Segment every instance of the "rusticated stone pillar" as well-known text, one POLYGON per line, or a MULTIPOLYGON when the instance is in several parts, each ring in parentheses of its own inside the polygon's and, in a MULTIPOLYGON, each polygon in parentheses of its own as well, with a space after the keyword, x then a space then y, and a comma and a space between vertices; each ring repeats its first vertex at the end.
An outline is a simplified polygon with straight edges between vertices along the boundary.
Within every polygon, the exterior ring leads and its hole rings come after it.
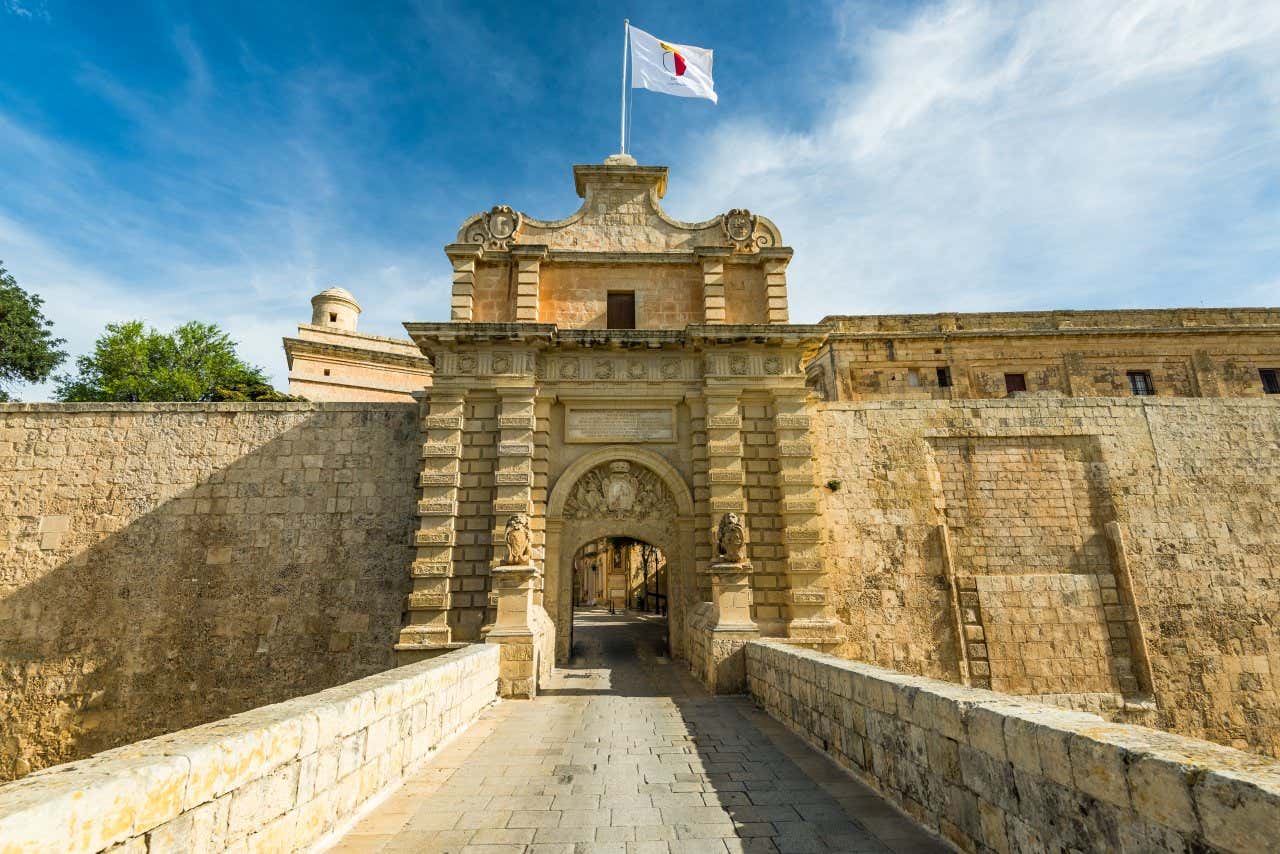
POLYGON ((788 592, 788 636, 815 647, 834 645, 840 641, 839 623, 829 617, 821 545, 821 526, 815 494, 813 459, 806 391, 802 388, 774 389, 775 431, 779 464, 778 487, 788 592))
POLYGON ((450 244, 444 248, 453 268, 451 312, 451 322, 471 322, 474 318, 474 300, 476 267, 482 252, 482 246, 474 244, 450 244))
POLYGON ((412 586, 407 605, 408 618, 395 647, 399 664, 408 664, 451 648, 451 632, 448 620, 454 537, 454 524, 457 511, 465 395, 462 390, 438 387, 431 391, 429 399, 423 394, 421 425, 425 438, 421 453, 419 527, 414 536, 415 558, 411 568, 412 586))

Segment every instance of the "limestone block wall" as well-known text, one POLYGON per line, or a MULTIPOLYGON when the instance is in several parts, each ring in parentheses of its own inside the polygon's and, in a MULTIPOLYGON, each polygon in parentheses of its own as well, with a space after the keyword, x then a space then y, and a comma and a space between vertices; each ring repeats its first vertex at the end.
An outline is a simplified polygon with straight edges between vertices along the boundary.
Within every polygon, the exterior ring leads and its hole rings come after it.
POLYGON ((898 670, 1023 695, 1280 757, 1280 553, 1280 401, 1235 399, 1029 398, 1007 400, 874 402, 817 405, 813 438, 827 534, 828 592, 847 633, 838 655, 898 670))
MULTIPOLYGON (((542 268, 539 290, 539 322, 557 324, 565 328, 580 329, 604 329, 607 324, 607 294, 610 290, 635 292, 636 329, 678 329, 704 320, 701 271, 695 265, 671 264, 654 265, 612 263, 598 265, 580 264, 547 265, 542 268)), ((477 315, 478 321, 491 319, 477 315)))
POLYGON ((357 814, 367 801, 393 786, 474 719, 497 696, 498 648, 475 644, 431 660, 413 664, 307 696, 245 712, 216 722, 131 744, 0 786, 0 852, 55 852, 140 851, 158 854, 232 850, 283 852, 304 850, 357 814))
POLYGON ((1108 723, 1099 717, 850 661, 772 641, 751 641, 746 648, 750 694, 775 718, 875 787, 915 819, 965 851, 1023 852, 1090 851, 1264 851, 1280 837, 1280 763, 1252 754, 1142 727, 1108 723))
POLYGON ((0 405, 0 779, 389 669, 408 585, 419 447, 416 404, 272 404, 0 405))

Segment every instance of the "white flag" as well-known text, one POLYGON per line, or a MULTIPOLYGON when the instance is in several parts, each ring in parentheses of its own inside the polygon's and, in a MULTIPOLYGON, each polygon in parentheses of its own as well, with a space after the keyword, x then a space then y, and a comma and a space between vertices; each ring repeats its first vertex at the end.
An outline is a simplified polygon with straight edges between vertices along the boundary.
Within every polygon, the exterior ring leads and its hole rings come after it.
POLYGON ((640 88, 683 97, 704 98, 717 102, 712 75, 713 50, 662 41, 638 28, 630 27, 630 43, 632 62, 632 88, 640 88))

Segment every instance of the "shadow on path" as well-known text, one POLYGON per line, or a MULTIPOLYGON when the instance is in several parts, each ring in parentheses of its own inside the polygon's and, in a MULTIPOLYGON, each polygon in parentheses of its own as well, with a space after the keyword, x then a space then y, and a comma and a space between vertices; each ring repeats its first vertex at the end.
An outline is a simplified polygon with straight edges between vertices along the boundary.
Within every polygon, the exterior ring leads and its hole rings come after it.
POLYGON ((648 616, 588 610, 575 615, 575 646, 569 665, 558 669, 535 702, 502 702, 346 837, 335 851, 523 853, 636 852, 923 852, 948 850, 872 791, 754 707, 748 697, 710 697, 682 663, 665 656, 666 621, 648 616))

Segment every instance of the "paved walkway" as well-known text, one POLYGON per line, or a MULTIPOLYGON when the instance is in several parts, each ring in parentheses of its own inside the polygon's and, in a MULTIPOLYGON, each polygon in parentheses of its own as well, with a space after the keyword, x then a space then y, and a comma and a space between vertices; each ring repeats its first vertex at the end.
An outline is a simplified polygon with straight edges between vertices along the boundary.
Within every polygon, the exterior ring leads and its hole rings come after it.
POLYGON ((497 704, 343 838, 332 851, 432 854, 538 854, 727 852, 930 852, 947 850, 865 787, 742 698, 711 698, 680 663, 665 658, 666 621, 592 610, 577 614, 574 657, 535 701, 508 701, 497 704))

